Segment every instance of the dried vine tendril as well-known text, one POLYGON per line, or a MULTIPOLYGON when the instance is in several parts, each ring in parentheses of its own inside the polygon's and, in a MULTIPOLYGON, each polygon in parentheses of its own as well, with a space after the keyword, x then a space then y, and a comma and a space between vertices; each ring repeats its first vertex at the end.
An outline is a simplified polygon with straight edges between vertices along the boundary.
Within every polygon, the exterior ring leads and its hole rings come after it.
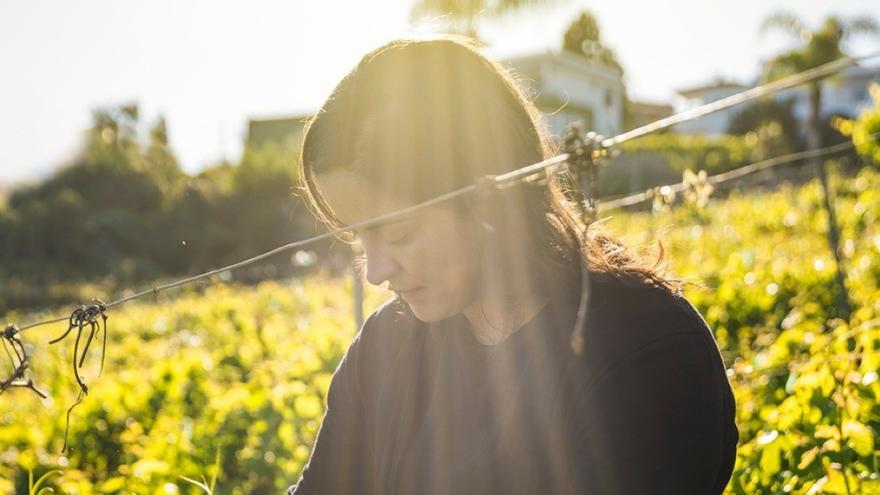
POLYGON ((0 394, 12 387, 17 387, 28 388, 45 400, 48 396, 43 392, 36 388, 31 378, 25 376, 29 366, 29 357, 23 344, 18 335, 20 331, 15 325, 9 324, 4 329, 2 335, 2 340, 4 351, 12 363, 13 371, 9 378, 0 383, 0 394))
POLYGON ((68 320, 68 328, 63 334, 49 343, 54 344, 64 339, 76 328, 77 332, 73 352, 73 371, 76 382, 80 389, 75 402, 68 408, 67 412, 64 441, 62 452, 66 451, 70 419, 70 415, 73 409, 82 402, 83 397, 88 394, 88 388, 78 371, 83 365, 90 346, 99 332, 103 333, 102 340, 101 363, 99 377, 102 373, 105 359, 107 336, 106 312, 107 307, 105 303, 95 298, 95 304, 80 307, 73 311, 68 320), (88 333, 81 351, 79 347, 85 333, 88 333), (100 315, 101 321, 97 320, 100 315))

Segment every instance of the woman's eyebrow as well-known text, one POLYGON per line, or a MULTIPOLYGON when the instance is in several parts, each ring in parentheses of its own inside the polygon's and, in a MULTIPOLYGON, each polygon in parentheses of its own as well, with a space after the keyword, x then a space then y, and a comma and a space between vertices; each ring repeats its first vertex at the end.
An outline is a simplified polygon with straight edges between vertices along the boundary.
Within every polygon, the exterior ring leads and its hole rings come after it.
POLYGON ((403 217, 391 219, 378 225, 378 227, 397 225, 404 223, 411 222, 412 218, 408 216, 403 217))
POLYGON ((412 216, 405 216, 403 217, 390 219, 370 226, 364 227, 358 229, 354 229, 355 232, 360 231, 375 231, 384 227, 398 225, 402 223, 409 222, 412 220, 412 216))

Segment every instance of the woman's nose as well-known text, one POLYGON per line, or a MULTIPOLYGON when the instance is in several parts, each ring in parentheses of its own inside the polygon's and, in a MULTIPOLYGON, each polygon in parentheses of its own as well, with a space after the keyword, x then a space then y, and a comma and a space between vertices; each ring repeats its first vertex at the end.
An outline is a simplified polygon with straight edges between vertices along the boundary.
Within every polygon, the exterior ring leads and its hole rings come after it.
POLYGON ((362 239, 362 245, 366 259, 366 278, 369 283, 377 286, 387 280, 391 280, 396 274, 399 271, 400 267, 389 249, 380 242, 370 242, 362 239))

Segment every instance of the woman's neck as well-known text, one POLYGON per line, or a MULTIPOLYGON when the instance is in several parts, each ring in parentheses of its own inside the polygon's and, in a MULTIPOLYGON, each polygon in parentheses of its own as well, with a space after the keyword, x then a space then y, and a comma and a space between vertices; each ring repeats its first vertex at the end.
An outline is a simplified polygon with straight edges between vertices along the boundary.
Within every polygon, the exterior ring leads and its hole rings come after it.
POLYGON ((477 341, 484 345, 495 345, 499 344, 522 327, 527 322, 531 320, 544 306, 548 301, 547 297, 531 293, 517 299, 514 303, 506 303, 496 298, 484 298, 465 308, 462 312, 469 322, 472 330, 477 341))

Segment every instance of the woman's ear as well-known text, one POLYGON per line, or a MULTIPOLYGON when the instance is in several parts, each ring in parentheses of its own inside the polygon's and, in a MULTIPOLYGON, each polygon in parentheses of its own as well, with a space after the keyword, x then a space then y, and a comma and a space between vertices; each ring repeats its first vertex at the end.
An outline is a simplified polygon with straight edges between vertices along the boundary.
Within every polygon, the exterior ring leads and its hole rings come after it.
POLYGON ((465 195, 465 202, 471 218, 480 226, 487 235, 496 235, 497 227, 494 222, 493 208, 500 203, 500 192, 493 176, 485 176, 476 178, 475 184, 477 186, 475 191, 465 195))
POLYGON ((474 241, 476 248, 481 259, 485 256, 484 250, 488 249, 493 250, 491 246, 496 238, 497 230, 486 215, 486 208, 481 211, 474 209, 469 206, 467 210, 463 210, 460 215, 460 219, 464 223, 469 234, 474 241))

